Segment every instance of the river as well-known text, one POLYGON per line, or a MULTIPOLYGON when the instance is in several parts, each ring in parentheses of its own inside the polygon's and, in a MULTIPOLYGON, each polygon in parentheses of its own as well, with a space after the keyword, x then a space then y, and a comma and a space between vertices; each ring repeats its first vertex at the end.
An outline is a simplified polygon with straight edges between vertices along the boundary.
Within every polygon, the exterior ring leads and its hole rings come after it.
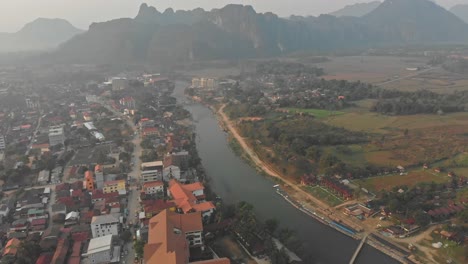
MULTIPOLYGON (((236 155, 228 145, 227 134, 219 128, 218 121, 210 109, 200 104, 188 102, 184 95, 184 90, 188 84, 184 82, 177 82, 174 94, 178 102, 185 102, 185 109, 191 112, 195 125, 195 131, 197 135, 197 148, 203 165, 210 180, 211 187, 225 202, 234 204, 240 201, 246 201, 254 206, 256 214, 260 220, 264 220, 273 218, 279 220, 281 227, 289 228, 297 232, 297 236, 302 240, 307 250, 314 258, 314 264, 335 264, 348 263, 359 243, 359 242, 329 227, 318 222, 292 206, 276 193, 271 180, 259 174, 243 160, 236 155)), ((361 264, 372 264, 376 263, 383 264, 394 264, 398 262, 366 244, 355 262, 361 264)))

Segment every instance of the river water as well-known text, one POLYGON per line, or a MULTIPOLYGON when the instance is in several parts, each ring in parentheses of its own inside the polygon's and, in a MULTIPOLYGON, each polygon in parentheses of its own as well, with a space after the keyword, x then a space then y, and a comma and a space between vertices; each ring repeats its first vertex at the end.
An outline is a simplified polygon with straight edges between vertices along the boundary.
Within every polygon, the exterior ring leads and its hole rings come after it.
MULTIPOLYGON (((282 227, 286 227, 296 231, 298 236, 303 242, 307 250, 314 258, 314 264, 335 264, 348 263, 359 243, 359 242, 327 226, 322 224, 293 207, 276 193, 271 180, 259 174, 243 160, 236 155, 228 145, 227 134, 220 129, 217 119, 210 109, 200 104, 188 102, 183 93, 187 83, 183 82, 177 82, 174 94, 178 102, 185 102, 185 108, 190 111, 194 120, 197 137, 197 148, 203 165, 210 180, 211 187, 225 202, 234 204, 240 201, 246 201, 254 206, 256 214, 261 221, 272 218, 277 219, 282 227)), ((398 262, 366 244, 355 262, 361 264, 372 264, 376 263, 383 264, 394 264, 398 262)))

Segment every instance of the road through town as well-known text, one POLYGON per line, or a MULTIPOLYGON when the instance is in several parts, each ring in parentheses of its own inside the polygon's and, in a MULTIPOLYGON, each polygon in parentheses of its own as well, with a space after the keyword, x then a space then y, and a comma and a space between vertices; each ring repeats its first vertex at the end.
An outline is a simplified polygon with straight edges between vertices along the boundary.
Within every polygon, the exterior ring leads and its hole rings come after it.
MULTIPOLYGON (((129 184, 128 189, 129 193, 127 197, 128 200, 127 205, 128 216, 126 218, 126 225, 129 226, 132 233, 132 237, 136 236, 135 229, 131 226, 137 222, 137 217, 135 214, 139 209, 139 191, 137 187, 140 181, 139 180, 141 171, 140 162, 140 157, 142 153, 141 142, 141 138, 138 132, 138 129, 132 119, 115 110, 109 104, 104 104, 107 109, 112 112, 126 122, 133 132, 133 137, 131 141, 134 146, 132 155, 131 160, 132 165, 127 177, 129 184)), ((135 253, 133 247, 133 239, 131 242, 124 245, 124 249, 127 253, 121 261, 121 263, 133 263, 135 258, 135 253)))

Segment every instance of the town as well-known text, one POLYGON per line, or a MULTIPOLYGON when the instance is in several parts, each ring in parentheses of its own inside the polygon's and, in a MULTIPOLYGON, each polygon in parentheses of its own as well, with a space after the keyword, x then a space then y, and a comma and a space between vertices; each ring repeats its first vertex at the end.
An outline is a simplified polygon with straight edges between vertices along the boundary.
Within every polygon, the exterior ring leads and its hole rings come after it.
POLYGON ((468 8, 467 0, 450 0, 232 1, 83 1, 3 1, 0 5, 0 198, 0 264, 242 264, 393 263, 418 264, 435 263, 468 264, 468 8))
MULTIPOLYGON (((199 263, 228 264, 230 259, 218 257, 206 242, 214 237, 204 230, 205 226, 215 223, 217 207, 220 203, 204 185, 204 175, 200 167, 188 114, 170 96, 174 84, 159 74, 143 74, 130 77, 112 77, 102 82, 87 82, 78 93, 69 86, 61 84, 49 84, 44 93, 30 92, 28 87, 13 83, 7 76, 1 84, 0 97, 1 103, 0 116, 1 128, 0 145, 2 192, 0 211, 2 255, 1 263, 168 263, 199 263)), ((211 232, 217 231, 216 227, 211 227, 211 232)))

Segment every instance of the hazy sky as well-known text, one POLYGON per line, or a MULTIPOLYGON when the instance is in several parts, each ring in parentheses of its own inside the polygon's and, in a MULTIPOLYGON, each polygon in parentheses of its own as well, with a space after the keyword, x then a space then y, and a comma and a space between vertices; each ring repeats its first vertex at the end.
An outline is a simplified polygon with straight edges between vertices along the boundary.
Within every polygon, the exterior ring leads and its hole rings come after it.
MULTIPOLYGON (((230 3, 248 4, 253 6, 259 12, 271 11, 282 16, 288 16, 292 14, 303 15, 316 15, 333 11, 346 5, 358 2, 369 2, 372 0, 148 0, 144 1, 136 0, 0 0, 0 32, 13 32, 19 30, 24 24, 33 20, 38 17, 57 18, 63 18, 68 20, 74 25, 86 30, 91 22, 98 22, 123 17, 133 17, 137 14, 140 4, 145 2, 161 10, 170 7, 177 9, 192 9, 197 7, 201 7, 205 9, 218 8, 230 3)), ((468 4, 468 0, 435 0, 447 9, 456 4, 468 4)))

